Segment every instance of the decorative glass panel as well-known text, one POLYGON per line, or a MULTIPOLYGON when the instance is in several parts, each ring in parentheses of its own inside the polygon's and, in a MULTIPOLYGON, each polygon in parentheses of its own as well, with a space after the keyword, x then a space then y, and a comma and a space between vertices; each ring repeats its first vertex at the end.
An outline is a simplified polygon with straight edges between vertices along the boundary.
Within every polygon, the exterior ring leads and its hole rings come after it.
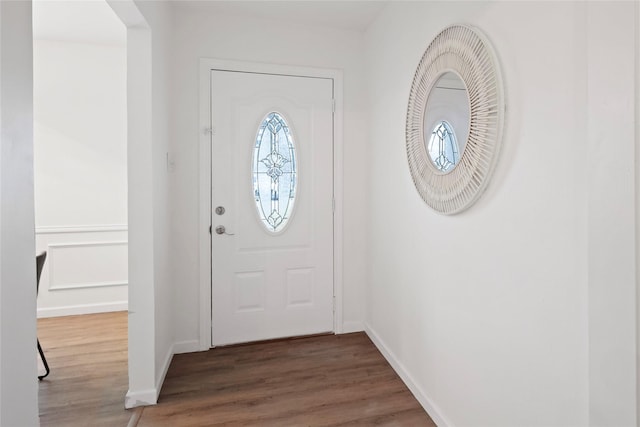
POLYGON ((291 215, 294 203, 297 180, 297 168, 294 144, 288 124, 278 112, 271 112, 265 118, 258 129, 253 152, 253 185, 254 197, 259 216, 268 231, 275 233, 283 229, 291 215))
POLYGON ((450 124, 446 121, 442 121, 435 126, 432 132, 428 145, 428 149, 429 155, 434 165, 442 172, 448 172, 459 162, 459 151, 458 146, 454 132, 450 124))

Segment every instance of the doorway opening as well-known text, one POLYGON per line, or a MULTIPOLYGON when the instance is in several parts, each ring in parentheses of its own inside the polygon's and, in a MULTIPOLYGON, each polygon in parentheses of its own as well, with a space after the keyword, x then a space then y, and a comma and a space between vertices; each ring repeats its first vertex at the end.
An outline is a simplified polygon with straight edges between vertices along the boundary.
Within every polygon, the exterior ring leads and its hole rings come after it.
MULTIPOLYGON (((41 415, 44 405, 55 406, 55 395, 64 396, 76 381, 91 377, 93 382, 107 364, 99 356, 120 364, 115 372, 104 373, 106 377, 117 378, 123 383, 113 385, 118 392, 113 397, 120 408, 127 389, 128 231, 127 180, 127 29, 106 1, 82 2, 34 1, 33 6, 34 98, 34 148, 36 252, 48 252, 40 280, 38 302, 39 338, 52 373, 40 383, 41 415), (110 337, 105 341, 95 341, 96 337, 110 337)), ((40 360, 39 376, 43 367, 40 360)))

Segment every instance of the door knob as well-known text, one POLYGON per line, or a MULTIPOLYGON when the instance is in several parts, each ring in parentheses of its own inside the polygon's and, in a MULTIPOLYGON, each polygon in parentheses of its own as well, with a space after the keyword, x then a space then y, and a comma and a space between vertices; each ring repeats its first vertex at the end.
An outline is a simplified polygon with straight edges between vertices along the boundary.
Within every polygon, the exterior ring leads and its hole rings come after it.
POLYGON ((216 226, 215 231, 218 235, 226 234, 227 235, 235 235, 232 233, 227 233, 226 230, 225 226, 219 225, 220 226, 216 226))

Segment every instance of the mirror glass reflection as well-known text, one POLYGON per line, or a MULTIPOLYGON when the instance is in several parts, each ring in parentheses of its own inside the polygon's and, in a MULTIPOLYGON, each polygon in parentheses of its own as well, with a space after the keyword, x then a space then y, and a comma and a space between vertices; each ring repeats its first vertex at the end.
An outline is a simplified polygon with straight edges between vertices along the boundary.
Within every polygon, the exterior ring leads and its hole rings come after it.
POLYGON ((452 171, 460 160, 464 151, 469 133, 470 109, 468 93, 465 85, 460 77, 456 73, 446 72, 439 78, 429 94, 425 110, 424 127, 425 143, 428 155, 435 168, 444 173, 452 171))

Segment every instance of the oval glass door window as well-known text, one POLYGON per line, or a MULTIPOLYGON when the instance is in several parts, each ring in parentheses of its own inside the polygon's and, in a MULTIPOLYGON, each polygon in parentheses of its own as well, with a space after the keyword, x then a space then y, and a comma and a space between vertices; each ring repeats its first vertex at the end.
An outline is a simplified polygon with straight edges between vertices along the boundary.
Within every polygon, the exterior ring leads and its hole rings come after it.
POLYGON ((269 232, 276 233, 283 229, 291 216, 296 195, 297 177, 297 164, 294 143, 289 126, 283 116, 276 112, 271 112, 262 121, 257 132, 253 153, 253 187, 255 203, 260 217, 264 226, 269 232))

